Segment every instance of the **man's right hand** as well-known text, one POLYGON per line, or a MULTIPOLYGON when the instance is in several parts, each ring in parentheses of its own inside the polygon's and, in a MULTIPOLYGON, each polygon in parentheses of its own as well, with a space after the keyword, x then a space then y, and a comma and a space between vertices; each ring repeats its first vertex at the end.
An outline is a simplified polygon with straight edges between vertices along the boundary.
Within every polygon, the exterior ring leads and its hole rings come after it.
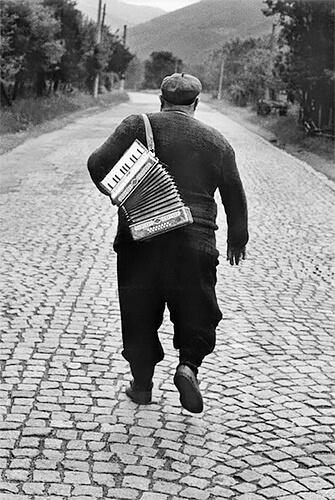
POLYGON ((233 247, 228 244, 227 251, 227 261, 229 261, 231 266, 235 265, 233 264, 238 265, 241 259, 245 261, 246 253, 246 249, 244 246, 242 249, 240 248, 233 247))

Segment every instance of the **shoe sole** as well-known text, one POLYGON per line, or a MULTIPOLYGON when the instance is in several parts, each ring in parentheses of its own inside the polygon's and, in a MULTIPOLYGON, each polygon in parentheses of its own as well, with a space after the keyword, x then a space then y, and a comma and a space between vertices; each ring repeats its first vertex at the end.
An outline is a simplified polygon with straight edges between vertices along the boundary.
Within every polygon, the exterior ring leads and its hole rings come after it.
POLYGON ((193 381, 184 374, 176 373, 174 377, 174 383, 178 390, 180 394, 180 400, 181 404, 184 408, 190 412, 195 413, 201 413, 203 410, 203 402, 201 394, 198 388, 194 385, 193 381))

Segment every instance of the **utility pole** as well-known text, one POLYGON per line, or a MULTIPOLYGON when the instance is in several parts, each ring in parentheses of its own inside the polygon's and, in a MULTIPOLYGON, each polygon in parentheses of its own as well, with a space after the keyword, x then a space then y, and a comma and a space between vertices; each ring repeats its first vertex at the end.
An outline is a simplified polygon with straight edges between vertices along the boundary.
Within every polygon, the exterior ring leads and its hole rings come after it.
MULTIPOLYGON (((123 46, 126 47, 127 29, 127 25, 124 25, 123 36, 122 43, 123 41, 123 46)), ((120 86, 120 91, 124 92, 125 79, 125 75, 123 74, 121 75, 120 86)))
POLYGON ((127 30, 127 25, 124 25, 123 38, 123 44, 124 48, 126 46, 127 30))
POLYGON ((103 9, 102 19, 101 24, 101 30, 103 27, 105 22, 106 10, 106 4, 104 4, 103 9))
MULTIPOLYGON (((278 21, 274 21, 272 25, 272 29, 270 42, 270 46, 269 65, 269 72, 271 72, 273 63, 273 52, 275 37, 275 29, 278 23, 278 21)), ((266 100, 270 100, 271 96, 270 95, 270 89, 269 85, 266 85, 265 92, 265 98, 266 100)))
POLYGON ((222 89, 224 70, 226 56, 226 52, 224 48, 222 51, 221 63, 219 81, 217 97, 220 101, 222 97, 222 89))
MULTIPOLYGON (((101 16, 102 4, 102 0, 99 0, 98 11, 97 26, 96 43, 96 47, 97 45, 98 47, 101 42, 101 16)), ((97 99, 98 94, 99 84, 99 69, 95 77, 93 93, 93 97, 97 99)))

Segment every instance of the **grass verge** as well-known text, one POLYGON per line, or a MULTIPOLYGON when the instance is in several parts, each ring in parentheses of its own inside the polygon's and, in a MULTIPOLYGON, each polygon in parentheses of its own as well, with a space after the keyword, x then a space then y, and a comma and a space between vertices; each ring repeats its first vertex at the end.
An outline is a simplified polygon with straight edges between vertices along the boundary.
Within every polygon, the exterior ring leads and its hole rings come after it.
POLYGON ((257 115, 256 110, 250 106, 243 108, 237 107, 225 100, 218 101, 207 95, 201 98, 206 103, 270 142, 309 164, 316 170, 322 173, 335 182, 334 153, 334 141, 328 138, 308 136, 297 122, 297 109, 291 108, 287 116, 280 116, 272 114, 264 117, 257 115))
POLYGON ((49 132, 57 129, 74 120, 84 112, 96 112, 97 109, 105 109, 119 104, 128 100, 128 95, 124 92, 115 91, 99 95, 95 100, 91 95, 82 93, 77 91, 67 94, 61 94, 40 98, 21 99, 14 101, 12 107, 1 109, 0 134, 0 154, 6 153, 29 138, 34 137, 42 133, 49 132))

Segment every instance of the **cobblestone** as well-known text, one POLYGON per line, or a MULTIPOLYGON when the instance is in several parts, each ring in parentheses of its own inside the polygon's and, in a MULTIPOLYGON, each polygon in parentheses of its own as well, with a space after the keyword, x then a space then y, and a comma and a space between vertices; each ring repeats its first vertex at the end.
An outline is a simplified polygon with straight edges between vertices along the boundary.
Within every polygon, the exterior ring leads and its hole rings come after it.
POLYGON ((3 313, 0 319, 1 336, 0 445, 0 500, 103 500, 179 500, 183 498, 194 500, 331 500, 335 499, 334 394, 335 361, 332 287, 334 276, 331 266, 334 225, 330 215, 334 205, 334 185, 303 164, 202 104, 197 117, 221 130, 233 144, 250 205, 250 237, 247 260, 235 269, 225 263, 225 213, 219 205, 217 238, 220 255, 217 292, 224 318, 218 327, 216 351, 205 360, 198 374, 206 408, 201 415, 192 415, 182 409, 172 380, 178 356, 171 346, 172 329, 167 313, 160 332, 166 356, 156 369, 152 405, 140 407, 129 401, 123 391, 131 376, 122 354, 115 257, 111 247, 116 227, 116 212, 93 187, 86 170, 86 159, 126 114, 157 110, 152 96, 136 95, 132 102, 93 116, 80 119, 61 130, 30 140, 2 157, 0 194, 3 245, 1 263, 1 279, 3 287, 3 313))

